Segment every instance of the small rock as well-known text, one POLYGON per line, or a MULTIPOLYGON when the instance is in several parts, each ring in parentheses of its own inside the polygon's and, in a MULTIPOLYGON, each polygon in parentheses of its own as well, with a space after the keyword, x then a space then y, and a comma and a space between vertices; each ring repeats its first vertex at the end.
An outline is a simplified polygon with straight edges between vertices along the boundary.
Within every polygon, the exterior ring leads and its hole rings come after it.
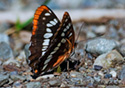
POLYGON ((99 75, 103 78, 104 76, 103 72, 101 71, 99 71, 98 74, 99 75))
POLYGON ((120 87, 113 85, 115 86, 108 86, 105 88, 120 88, 120 87))
POLYGON ((88 34, 86 35, 88 40, 90 38, 95 38, 96 36, 96 34, 90 31, 86 33, 88 34))
POLYGON ((107 68, 116 66, 117 62, 122 61, 125 59, 119 54, 120 53, 115 50, 112 51, 104 54, 103 54, 97 57, 93 65, 94 68, 96 65, 101 66, 104 68, 107 68))
POLYGON ((8 44, 9 46, 9 37, 5 34, 1 34, 0 32, 0 42, 4 42, 8 44))
POLYGON ((125 80, 125 66, 123 66, 121 71, 120 72, 118 76, 119 79, 124 80, 125 80))
POLYGON ((13 81, 17 81, 20 80, 22 81, 26 80, 25 76, 15 75, 11 75, 10 77, 13 81))
POLYGON ((21 51, 19 55, 19 56, 16 57, 16 60, 25 66, 27 65, 27 63, 25 53, 24 51, 21 51))
POLYGON ((88 85, 86 85, 90 88, 93 88, 93 86, 94 88, 93 83, 88 83, 88 85))
POLYGON ((31 36, 31 32, 25 31, 21 31, 19 34, 20 38, 22 42, 27 44, 28 43, 30 42, 31 36))
POLYGON ((102 69, 102 66, 96 65, 94 65, 94 69, 99 71, 100 70, 102 69))
POLYGON ((110 51, 118 46, 118 43, 116 41, 103 38, 98 38, 91 40, 86 43, 85 46, 85 50, 90 53, 97 54, 102 54, 107 52, 110 51))
POLYGON ((31 82, 26 84, 26 88, 41 88, 41 83, 39 82, 31 82))
POLYGON ((105 74, 104 78, 108 78, 107 79, 112 77, 112 75, 110 74, 105 74))
POLYGON ((109 37, 113 39, 117 39, 118 41, 119 38, 118 33, 115 27, 111 26, 109 29, 108 36, 109 37))
POLYGON ((78 72, 72 71, 74 72, 70 72, 70 76, 73 77, 82 77, 83 78, 82 74, 78 72))
POLYGON ((10 72, 10 75, 17 75, 19 73, 17 71, 14 71, 10 72))
POLYGON ((99 76, 94 76, 94 80, 97 82, 100 82, 101 81, 101 77, 99 76))
POLYGON ((8 59, 13 57, 13 53, 12 50, 8 44, 4 42, 0 42, 0 58, 4 59, 8 59))
POLYGON ((58 79, 54 80, 49 81, 50 86, 59 86, 61 83, 62 82, 58 79))
POLYGON ((23 84, 22 86, 21 83, 18 81, 14 83, 13 86, 13 87, 18 88, 23 88, 23 84))
POLYGON ((84 81, 83 76, 81 73, 77 72, 70 72, 70 76, 72 76, 70 78, 71 82, 75 84, 76 85, 84 84, 83 83, 83 79, 84 81))
POLYGON ((61 88, 65 88, 66 86, 63 82, 60 86, 61 88))
POLYGON ((111 72, 110 70, 110 74, 112 75, 112 77, 116 78, 117 74, 113 69, 111 72))
POLYGON ((16 71, 20 72, 22 70, 20 68, 14 65, 9 65, 11 64, 7 65, 3 65, 4 70, 7 71, 16 71))
POLYGON ((125 44, 122 44, 119 49, 122 55, 125 56, 125 44))
POLYGON ((117 78, 115 81, 114 79, 114 84, 117 85, 119 84, 119 82, 117 78))
POLYGON ((14 58, 10 58, 10 59, 3 63, 3 65, 17 65, 15 66, 20 67, 20 63, 16 60, 14 58))
POLYGON ((9 75, 4 75, 0 74, 0 86, 2 86, 7 83, 9 82, 9 75))
POLYGON ((97 26, 96 30, 93 31, 97 34, 104 34, 106 31, 106 26, 102 25, 98 27, 97 26))

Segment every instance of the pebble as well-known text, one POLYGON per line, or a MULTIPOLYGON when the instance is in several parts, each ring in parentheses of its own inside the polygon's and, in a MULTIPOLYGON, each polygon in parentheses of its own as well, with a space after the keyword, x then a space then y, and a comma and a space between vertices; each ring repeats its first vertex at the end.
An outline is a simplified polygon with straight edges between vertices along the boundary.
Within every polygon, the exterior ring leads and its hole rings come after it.
POLYGON ((118 46, 118 43, 116 41, 108 39, 102 38, 95 38, 95 39, 88 41, 85 45, 85 47, 84 47, 87 52, 95 54, 102 54, 107 52, 110 51, 118 46))
POLYGON ((13 87, 18 88, 23 88, 23 85, 18 81, 14 83, 13 82, 13 87))
POLYGON ((30 42, 31 36, 31 32, 25 31, 20 31, 19 34, 21 41, 26 44, 30 42))
POLYGON ((24 51, 21 51, 20 53, 16 58, 17 61, 21 63, 25 66, 27 65, 26 56, 24 51))
MULTIPOLYGON (((7 22, 0 22, 0 33, 2 33, 5 32, 6 30, 9 29, 10 26, 10 23, 7 22)), ((0 8, 1 8, 1 5, 0 5, 0 8)), ((4 7, 2 6, 2 7, 4 7)), ((0 3, 1 4, 1 3, 0 3)), ((5 8, 6 8, 6 7, 5 8)))
POLYGON ((106 31, 106 26, 105 25, 101 25, 97 27, 96 30, 93 31, 97 34, 104 34, 106 31))
POLYGON ((18 67, 20 67, 21 66, 19 62, 13 58, 10 58, 10 59, 4 62, 3 65, 9 65, 14 64, 18 67))
POLYGON ((9 44, 9 38, 6 34, 0 33, 0 42, 4 42, 8 44, 9 44))
POLYGON ((97 82, 100 82, 101 80, 101 76, 94 76, 94 80, 97 82))
POLYGON ((109 37, 113 39, 114 39, 118 40, 119 38, 118 33, 114 27, 112 25, 109 29, 108 36, 109 37))
POLYGON ((112 70, 108 73, 112 75, 112 77, 116 78, 117 74, 114 70, 112 70))
POLYGON ((105 74, 104 78, 108 79, 112 77, 112 75, 110 74, 105 74))
POLYGON ((0 42, 0 58, 4 59, 8 59, 13 57, 13 53, 12 50, 8 44, 4 42, 0 42))
POLYGON ((98 65, 94 65, 94 69, 99 71, 100 70, 104 67, 98 65))
POLYGON ((25 76, 17 75, 10 75, 10 78, 14 81, 18 81, 19 80, 23 81, 26 80, 25 76))
POLYGON ((113 85, 114 86, 110 85, 112 86, 108 86, 105 88, 120 88, 120 87, 113 85))
POLYGON ((119 49, 122 55, 125 56, 125 44, 121 45, 119 49))
POLYGON ((9 82, 9 75, 4 75, 0 74, 0 87, 9 82))
POLYGON ((122 80, 125 80, 125 65, 124 65, 121 70, 119 74, 118 73, 118 78, 122 80))
POLYGON ((10 75, 17 75, 19 73, 17 71, 14 71, 10 72, 10 75))
POLYGON ((77 72, 70 72, 70 78, 71 82, 75 83, 75 85, 78 85, 83 84, 83 77, 81 73, 77 72))
POLYGON ((52 80, 48 82, 50 85, 51 86, 57 86, 61 85, 61 81, 58 79, 54 79, 56 80, 52 80))
POLYGON ((26 84, 26 88, 41 88, 41 83, 39 82, 30 82, 26 84))
POLYGON ((103 78, 104 77, 104 73, 101 71, 99 71, 98 74, 99 75, 103 78))
POLYGON ((93 69, 96 65, 101 66, 104 68, 114 67, 115 66, 117 62, 115 61, 123 61, 124 59, 120 54, 120 53, 115 50, 114 49, 113 51, 103 54, 97 57, 93 65, 93 69))
POLYGON ((88 39, 95 38, 96 36, 96 34, 90 31, 89 32, 88 31, 86 35, 88 39))

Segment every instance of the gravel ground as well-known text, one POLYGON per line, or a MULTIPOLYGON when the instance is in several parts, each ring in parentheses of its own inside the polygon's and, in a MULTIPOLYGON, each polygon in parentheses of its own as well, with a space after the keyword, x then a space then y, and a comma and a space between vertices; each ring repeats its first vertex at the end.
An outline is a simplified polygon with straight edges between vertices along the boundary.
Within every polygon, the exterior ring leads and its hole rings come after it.
MULTIPOLYGON (((80 32, 79 37, 79 39, 75 41, 77 41, 77 46, 75 49, 75 53, 72 57, 68 58, 69 60, 69 71, 67 71, 67 61, 65 61, 60 65, 61 71, 59 74, 56 70, 51 72, 48 74, 41 76, 36 79, 32 79, 30 69, 27 63, 28 53, 28 49, 29 45, 28 44, 31 36, 31 32, 22 30, 22 31, 18 32, 20 33, 14 32, 10 34, 8 33, 10 32, 0 33, 0 87, 3 88, 48 88, 52 87, 57 88, 61 87, 66 88, 125 88, 125 19, 115 19, 117 20, 112 20, 104 24, 93 24, 85 23, 84 28, 83 26, 80 32)), ((78 32, 80 27, 82 23, 78 22, 74 24, 74 27, 76 35, 77 36, 78 36, 78 32)), ((13 30, 8 30, 6 31, 11 31, 16 29, 11 29, 13 30)))

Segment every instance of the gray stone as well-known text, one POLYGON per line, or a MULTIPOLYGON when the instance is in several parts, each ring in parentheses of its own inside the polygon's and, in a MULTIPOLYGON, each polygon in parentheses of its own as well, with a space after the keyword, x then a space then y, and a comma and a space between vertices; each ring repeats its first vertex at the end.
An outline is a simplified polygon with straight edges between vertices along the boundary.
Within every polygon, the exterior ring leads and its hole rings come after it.
POLYGON ((41 83, 39 82, 31 82, 26 84, 26 88, 41 88, 41 83))
POLYGON ((97 30, 94 30, 95 33, 100 34, 104 34, 106 31, 106 26, 102 25, 100 26, 99 26, 95 29, 97 30))
POLYGON ((84 81, 83 76, 81 73, 77 72, 70 72, 70 79, 73 84, 78 85, 82 85, 83 83, 83 79, 84 81))
POLYGON ((110 51, 118 46, 118 43, 116 41, 103 38, 98 38, 91 40, 86 43, 85 46, 85 50, 90 53, 97 54, 102 54, 107 52, 110 51))
POLYGON ((23 84, 22 86, 21 84, 18 80, 17 82, 13 83, 14 88, 23 88, 23 84))
POLYGON ((6 34, 0 33, 0 42, 4 42, 8 44, 9 44, 9 38, 6 34))
POLYGON ((112 77, 116 78, 117 74, 116 71, 112 70, 111 69, 110 73, 112 76, 112 77))
POLYGON ((124 59, 120 54, 120 53, 115 50, 112 51, 104 54, 103 54, 97 57, 93 65, 94 68, 96 66, 94 65, 102 66, 104 68, 114 67, 115 66, 117 62, 122 61, 124 61, 124 59))
POLYGON ((101 76, 94 76, 94 80, 97 82, 100 82, 101 80, 101 76))
POLYGON ((7 83, 9 82, 9 75, 4 75, 0 74, 0 86, 2 86, 7 83))
POLYGON ((22 80, 22 81, 26 80, 26 77, 25 76, 15 75, 10 75, 10 77, 13 81, 22 80))
POLYGON ((121 47, 119 49, 122 55, 125 56, 125 44, 123 45, 121 45, 121 47))
POLYGON ((7 65, 14 64, 18 67, 20 67, 21 66, 19 62, 13 58, 10 58, 10 59, 4 62, 3 65, 7 65))
POLYGON ((125 64, 122 68, 122 69, 119 74, 118 77, 119 79, 124 80, 125 80, 125 64))
POLYGON ((115 86, 108 86, 105 88, 119 88, 121 87, 115 86))
POLYGON ((12 57, 13 57, 13 53, 12 50, 8 44, 4 42, 1 42, 0 45, 0 58, 4 59, 8 59, 12 57))
POLYGON ((49 84, 52 86, 56 86, 61 85, 61 81, 58 79, 54 80, 49 81, 49 84))
POLYGON ((115 27, 111 26, 109 29, 108 36, 109 37, 113 39, 117 39, 118 41, 119 37, 118 33, 115 27))
POLYGON ((86 37, 87 35, 87 39, 90 38, 95 38, 96 36, 96 34, 90 31, 88 32, 87 33, 86 37))

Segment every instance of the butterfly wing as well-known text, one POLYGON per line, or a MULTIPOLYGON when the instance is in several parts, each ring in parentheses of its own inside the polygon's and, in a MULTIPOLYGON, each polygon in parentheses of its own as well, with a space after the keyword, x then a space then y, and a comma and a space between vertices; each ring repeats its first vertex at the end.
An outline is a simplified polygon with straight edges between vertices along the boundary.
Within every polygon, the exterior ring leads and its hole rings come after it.
POLYGON ((31 40, 31 44, 29 48, 31 55, 29 57, 29 65, 33 70, 40 59, 39 58, 43 56, 48 48, 51 44, 51 41, 54 36, 54 35, 59 27, 60 23, 58 19, 54 13, 46 6, 42 5, 43 6, 38 7, 34 15, 33 24, 33 28, 31 40))
POLYGON ((74 47, 74 45, 75 37, 73 28, 70 16, 69 15, 66 11, 63 17, 62 23, 61 23, 59 28, 55 34, 52 40, 53 40, 50 47, 49 48, 46 52, 44 56, 40 58, 40 61, 36 67, 36 69, 34 73, 36 73, 33 75, 39 76, 42 72, 46 72, 56 67, 61 64, 64 60, 70 56, 70 54, 72 51, 74 47))

